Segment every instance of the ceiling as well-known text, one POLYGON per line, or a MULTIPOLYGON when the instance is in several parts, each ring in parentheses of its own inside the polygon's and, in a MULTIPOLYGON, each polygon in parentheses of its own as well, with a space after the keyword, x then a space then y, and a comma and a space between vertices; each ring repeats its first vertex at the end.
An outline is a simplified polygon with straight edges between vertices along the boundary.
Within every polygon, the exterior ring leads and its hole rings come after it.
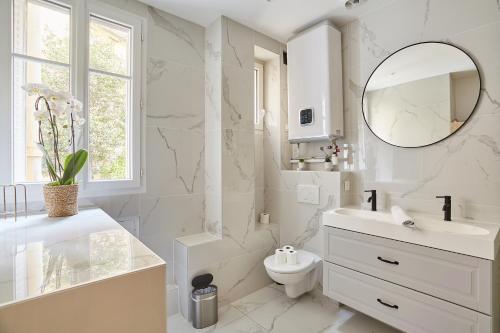
POLYGON ((461 72, 472 72, 478 75, 476 66, 469 56, 458 48, 440 43, 424 43, 405 48, 391 56, 378 67, 368 82, 366 89, 368 91, 376 90, 394 86, 405 83, 433 77, 445 74, 461 72))
POLYGON ((140 1, 205 27, 217 19, 221 14, 278 40, 285 42, 296 33, 324 19, 329 19, 339 27, 364 15, 368 12, 386 5, 396 0, 361 0, 362 4, 354 9, 346 9, 344 5, 345 0, 140 0, 140 1))

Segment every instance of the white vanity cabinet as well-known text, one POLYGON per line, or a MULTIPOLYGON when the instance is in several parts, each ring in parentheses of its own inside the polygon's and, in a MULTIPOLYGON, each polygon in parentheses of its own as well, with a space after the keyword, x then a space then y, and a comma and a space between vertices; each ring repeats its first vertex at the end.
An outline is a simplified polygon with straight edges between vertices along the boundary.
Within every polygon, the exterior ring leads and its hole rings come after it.
POLYGON ((459 333, 483 333, 500 332, 500 323, 497 315, 500 298, 499 265, 494 261, 441 250, 333 227, 325 226, 324 283, 324 293, 330 297, 406 332, 459 333))

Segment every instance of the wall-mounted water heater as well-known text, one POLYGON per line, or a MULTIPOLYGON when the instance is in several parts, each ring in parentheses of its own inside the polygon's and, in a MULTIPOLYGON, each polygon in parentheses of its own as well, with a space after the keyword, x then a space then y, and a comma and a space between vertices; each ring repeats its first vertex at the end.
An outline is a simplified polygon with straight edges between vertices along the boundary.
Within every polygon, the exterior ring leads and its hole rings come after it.
POLYGON ((344 133, 343 118, 342 67, 341 50, 341 33, 329 22, 325 21, 293 37, 287 44, 288 58, 288 88, 289 110, 288 119, 289 141, 294 143, 327 140, 342 137, 344 133))

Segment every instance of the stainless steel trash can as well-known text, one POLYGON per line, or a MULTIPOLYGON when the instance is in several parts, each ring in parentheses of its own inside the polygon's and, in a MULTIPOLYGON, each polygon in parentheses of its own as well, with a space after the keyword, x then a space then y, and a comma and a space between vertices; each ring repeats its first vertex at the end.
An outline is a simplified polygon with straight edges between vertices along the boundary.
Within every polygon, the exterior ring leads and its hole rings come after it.
POLYGON ((194 328, 199 329, 208 327, 213 325, 217 323, 218 319, 218 308, 217 287, 214 285, 210 285, 206 287, 198 289, 194 289, 191 294, 192 324, 194 328))

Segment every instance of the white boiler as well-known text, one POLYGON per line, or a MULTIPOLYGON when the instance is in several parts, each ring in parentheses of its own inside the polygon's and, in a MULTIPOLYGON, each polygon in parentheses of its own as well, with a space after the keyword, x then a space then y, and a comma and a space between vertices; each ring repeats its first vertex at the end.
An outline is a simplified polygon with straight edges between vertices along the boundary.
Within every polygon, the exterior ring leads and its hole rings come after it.
POLYGON ((288 90, 289 105, 288 126, 290 142, 305 142, 325 140, 342 137, 344 133, 343 116, 342 71, 341 46, 341 34, 330 22, 325 21, 293 37, 287 44, 288 58, 288 90))

